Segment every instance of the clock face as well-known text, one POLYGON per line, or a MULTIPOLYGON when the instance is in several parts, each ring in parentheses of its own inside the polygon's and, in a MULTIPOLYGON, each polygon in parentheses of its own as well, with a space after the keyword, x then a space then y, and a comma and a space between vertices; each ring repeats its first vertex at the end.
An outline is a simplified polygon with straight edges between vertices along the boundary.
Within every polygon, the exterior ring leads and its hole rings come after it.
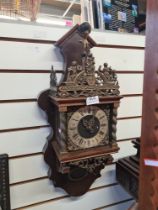
POLYGON ((79 148, 88 148, 98 146, 105 138, 108 132, 108 119, 106 114, 103 110, 96 106, 86 106, 80 108, 75 112, 72 115, 69 120, 68 125, 68 137, 71 142, 76 146, 79 148))

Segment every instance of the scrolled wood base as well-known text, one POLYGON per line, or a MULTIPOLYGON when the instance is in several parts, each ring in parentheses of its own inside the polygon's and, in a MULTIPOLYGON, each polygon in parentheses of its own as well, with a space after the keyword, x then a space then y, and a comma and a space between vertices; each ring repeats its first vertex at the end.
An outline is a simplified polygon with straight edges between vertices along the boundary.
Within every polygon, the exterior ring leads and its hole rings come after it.
MULTIPOLYGON (((48 164, 50 168, 49 173, 50 171, 49 176, 50 180, 52 180, 55 187, 59 187, 63 189, 71 196, 80 196, 86 193, 89 189, 92 184, 97 178, 101 176, 100 172, 105 166, 105 164, 97 164, 95 168, 91 168, 90 164, 86 170, 84 167, 80 167, 80 165, 76 165, 69 162, 62 166, 64 170, 60 170, 60 163, 52 145, 51 141, 48 141, 46 147, 45 145, 44 158, 45 160, 47 164, 48 164)), ((109 163, 112 162, 112 158, 109 154, 105 156, 105 162, 109 163)))

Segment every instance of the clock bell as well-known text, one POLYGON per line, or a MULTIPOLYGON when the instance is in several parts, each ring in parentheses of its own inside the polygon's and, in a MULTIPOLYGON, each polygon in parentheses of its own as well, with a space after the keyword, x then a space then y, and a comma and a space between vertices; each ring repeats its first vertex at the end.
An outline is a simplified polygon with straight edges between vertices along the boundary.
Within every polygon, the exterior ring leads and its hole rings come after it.
POLYGON ((119 87, 115 71, 105 63, 102 68, 101 65, 96 71, 94 58, 90 50, 97 43, 88 35, 91 31, 91 26, 87 22, 74 27, 58 41, 54 44, 59 48, 64 58, 65 70, 64 68, 62 79, 57 85, 57 75, 60 72, 52 70, 50 78, 50 89, 41 93, 38 101, 39 105, 47 114, 49 123, 52 128, 52 133, 49 137, 44 149, 44 158, 50 168, 49 178, 51 179, 56 187, 62 187, 70 196, 78 196, 87 192, 94 180, 100 176, 100 172, 105 166, 107 164, 111 163, 113 159, 111 155, 113 153, 118 152, 119 148, 116 141, 117 109, 119 105, 121 97, 119 94, 119 87))

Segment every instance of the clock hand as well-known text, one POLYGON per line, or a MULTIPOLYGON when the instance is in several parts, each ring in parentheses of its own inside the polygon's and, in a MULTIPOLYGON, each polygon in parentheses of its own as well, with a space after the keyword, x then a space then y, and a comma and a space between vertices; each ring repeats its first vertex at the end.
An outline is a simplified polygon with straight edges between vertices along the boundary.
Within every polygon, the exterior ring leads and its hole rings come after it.
POLYGON ((87 130, 89 133, 95 133, 96 129, 97 129, 97 125, 95 125, 95 120, 93 116, 90 120, 87 120, 83 119, 83 125, 87 130))

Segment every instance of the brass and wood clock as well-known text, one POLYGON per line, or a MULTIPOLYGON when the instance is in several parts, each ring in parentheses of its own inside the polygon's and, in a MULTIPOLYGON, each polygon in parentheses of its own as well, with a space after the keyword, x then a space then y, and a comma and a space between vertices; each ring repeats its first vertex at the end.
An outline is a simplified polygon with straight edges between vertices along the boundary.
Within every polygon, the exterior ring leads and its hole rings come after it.
POLYGON ((119 94, 119 87, 115 71, 105 63, 103 67, 100 66, 96 71, 94 58, 90 51, 91 48, 97 44, 94 41, 89 35, 91 28, 88 22, 74 27, 64 36, 60 40, 56 42, 56 46, 60 48, 61 52, 64 56, 65 68, 63 72, 52 70, 50 78, 50 89, 41 93, 38 100, 39 106, 48 114, 48 121, 52 128, 52 132, 48 138, 48 141, 44 149, 44 159, 50 167, 49 177, 53 182, 55 186, 63 188, 69 195, 76 196, 81 195, 88 191, 89 188, 96 178, 100 177, 100 171, 104 168, 106 164, 111 163, 113 159, 111 155, 119 150, 116 140, 117 109, 119 105, 121 97, 119 94), (63 73, 62 80, 57 85, 57 79, 58 73, 63 73))

